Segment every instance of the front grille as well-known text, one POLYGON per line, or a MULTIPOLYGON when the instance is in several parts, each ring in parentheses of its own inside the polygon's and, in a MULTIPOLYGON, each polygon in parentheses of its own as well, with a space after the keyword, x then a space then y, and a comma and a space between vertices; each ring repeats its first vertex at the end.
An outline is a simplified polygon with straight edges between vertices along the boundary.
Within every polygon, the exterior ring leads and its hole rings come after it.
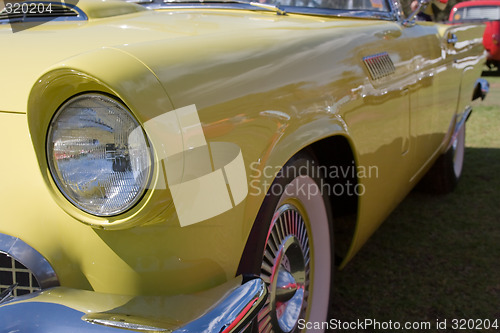
POLYGON ((18 296, 31 293, 40 290, 39 284, 32 272, 19 262, 13 258, 1 252, 0 253, 0 293, 9 287, 17 283, 17 286, 13 292, 13 296, 18 296))

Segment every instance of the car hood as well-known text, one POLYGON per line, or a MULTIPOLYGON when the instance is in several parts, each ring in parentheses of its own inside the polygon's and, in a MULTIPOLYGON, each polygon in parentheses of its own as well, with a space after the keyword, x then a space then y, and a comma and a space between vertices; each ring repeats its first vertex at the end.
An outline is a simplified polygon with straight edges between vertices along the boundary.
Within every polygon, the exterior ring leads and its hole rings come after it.
MULTIPOLYGON (((300 15, 281 16, 271 11, 252 11, 241 9, 209 9, 197 8, 158 10, 149 10, 137 5, 123 2, 111 2, 113 6, 109 5, 109 1, 94 1, 82 0, 78 5, 89 18, 84 21, 54 21, 45 23, 32 28, 13 33, 12 28, 9 24, 0 25, 0 42, 3 46, 0 55, 2 67, 2 80, 0 80, 0 112, 26 113, 28 96, 33 85, 48 69, 78 55, 101 48, 118 48, 124 51, 140 49, 142 44, 147 45, 150 51, 152 42, 165 41, 174 49, 176 44, 197 43, 206 37, 210 40, 240 40, 250 32, 259 38, 271 32, 273 36, 281 35, 284 41, 291 28, 304 31, 319 23, 333 20, 320 17, 300 15)), ((362 24, 362 20, 340 20, 336 24, 343 26, 362 24)))

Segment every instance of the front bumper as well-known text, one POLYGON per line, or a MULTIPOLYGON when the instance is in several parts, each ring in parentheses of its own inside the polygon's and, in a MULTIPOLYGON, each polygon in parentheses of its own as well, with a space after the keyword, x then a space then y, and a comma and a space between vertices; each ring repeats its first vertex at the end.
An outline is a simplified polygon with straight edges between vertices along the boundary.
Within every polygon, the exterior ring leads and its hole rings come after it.
POLYGON ((207 332, 227 333, 232 332, 250 332, 252 323, 267 299, 267 287, 261 279, 257 278, 244 282, 242 277, 238 277, 233 280, 207 291, 191 295, 161 296, 122 296, 58 287, 9 300, 0 305, 0 319, 2 331, 11 332, 77 332, 81 333, 94 332, 116 332, 125 330, 141 332, 170 332, 174 333, 207 332))

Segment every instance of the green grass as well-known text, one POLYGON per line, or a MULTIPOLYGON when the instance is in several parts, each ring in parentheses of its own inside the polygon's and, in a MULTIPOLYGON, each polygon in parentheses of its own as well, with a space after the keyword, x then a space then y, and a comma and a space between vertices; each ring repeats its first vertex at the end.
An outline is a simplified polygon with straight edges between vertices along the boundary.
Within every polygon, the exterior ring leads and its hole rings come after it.
POLYGON ((491 87, 490 93, 484 102, 474 104, 474 111, 467 124, 467 138, 466 159, 461 181, 453 193, 442 196, 434 196, 413 191, 397 208, 344 270, 337 273, 335 280, 334 318, 343 321, 371 319, 398 322, 428 321, 432 323, 432 332, 471 332, 475 330, 451 330, 451 319, 497 319, 500 327, 500 77, 488 77, 491 87), (448 328, 444 330, 435 329, 436 319, 442 320, 447 319, 448 328))

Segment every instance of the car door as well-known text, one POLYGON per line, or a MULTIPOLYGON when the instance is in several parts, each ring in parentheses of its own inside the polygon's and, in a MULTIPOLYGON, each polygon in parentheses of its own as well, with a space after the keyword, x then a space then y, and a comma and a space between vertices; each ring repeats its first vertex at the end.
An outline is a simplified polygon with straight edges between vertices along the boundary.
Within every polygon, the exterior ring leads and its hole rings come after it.
POLYGON ((398 22, 382 22, 372 27, 371 42, 364 43, 355 54, 355 59, 365 71, 365 84, 359 86, 353 93, 362 96, 362 104, 344 115, 359 156, 357 163, 360 171, 372 170, 368 173, 358 173, 358 180, 362 188, 366 190, 359 199, 359 212, 358 223, 360 232, 356 237, 360 244, 377 228, 379 224, 410 190, 411 167, 414 162, 414 146, 411 122, 410 97, 416 80, 413 65, 414 52, 411 46, 412 32, 398 22))
POLYGON ((443 150, 455 125, 456 119, 455 115, 463 110, 472 97, 466 92, 471 92, 472 88, 461 87, 465 81, 469 85, 473 84, 472 80, 464 79, 477 61, 477 57, 467 57, 466 53, 473 53, 479 41, 475 40, 474 35, 477 31, 471 26, 452 26, 422 23, 409 28, 414 34, 411 45, 414 51, 413 66, 415 73, 416 81, 411 94, 411 131, 414 135, 415 147, 415 162, 412 168, 414 173, 412 180, 417 179, 443 150))

